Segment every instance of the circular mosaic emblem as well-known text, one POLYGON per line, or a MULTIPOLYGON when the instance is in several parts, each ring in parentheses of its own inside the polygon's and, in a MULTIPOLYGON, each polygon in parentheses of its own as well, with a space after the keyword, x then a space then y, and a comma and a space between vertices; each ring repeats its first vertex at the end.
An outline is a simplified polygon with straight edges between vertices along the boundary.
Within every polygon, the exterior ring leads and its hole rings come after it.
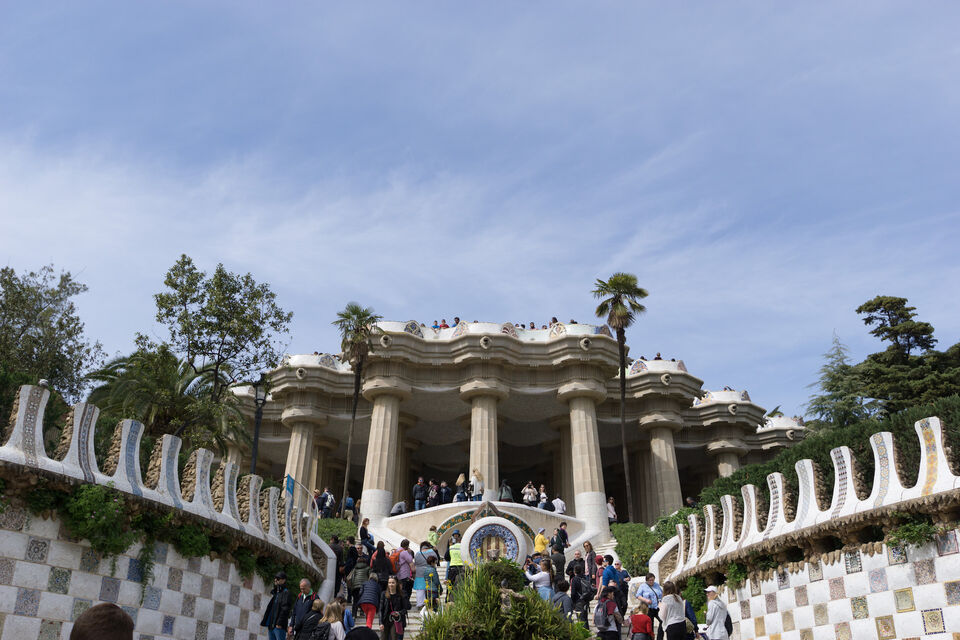
POLYGON ((498 517, 488 517, 480 520, 469 527, 465 533, 462 544, 462 548, 468 551, 469 555, 464 560, 473 566, 484 561, 504 558, 519 562, 526 552, 526 542, 518 527, 508 520, 498 517))

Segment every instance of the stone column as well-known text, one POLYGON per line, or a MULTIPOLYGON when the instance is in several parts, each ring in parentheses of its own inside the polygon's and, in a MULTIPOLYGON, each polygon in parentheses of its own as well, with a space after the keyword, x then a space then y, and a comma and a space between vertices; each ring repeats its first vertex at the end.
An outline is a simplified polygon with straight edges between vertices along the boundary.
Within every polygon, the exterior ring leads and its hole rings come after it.
POLYGON ((285 468, 285 476, 292 476, 297 483, 305 488, 295 485, 294 492, 294 500, 296 505, 301 508, 308 497, 313 451, 313 441, 315 429, 326 423, 326 416, 314 414, 302 409, 292 407, 284 410, 281 419, 283 424, 291 429, 290 441, 288 447, 288 453, 285 468))
POLYGON ((648 446, 641 454, 642 490, 642 518, 643 522, 649 525, 653 524, 659 516, 659 503, 651 452, 648 446))
MULTIPOLYGON (((329 485, 330 479, 326 469, 330 463, 330 453, 338 448, 339 442, 331 439, 314 436, 314 449, 310 488, 323 490, 324 487, 329 485)), ((339 502, 340 494, 334 494, 339 502)))
POLYGON ((574 502, 573 477, 573 454, 571 446, 570 417, 569 413, 567 415, 555 417, 550 422, 551 427, 557 430, 559 434, 558 453, 558 462, 560 481, 557 488, 566 505, 566 513, 572 516, 576 515, 574 502))
POLYGON ((707 453, 715 459, 717 466, 717 473, 719 477, 727 477, 731 475, 741 467, 740 459, 747 451, 747 447, 741 440, 733 438, 725 438, 715 440, 706 446, 707 453))
POLYGON ((373 403, 361 499, 362 515, 371 519, 371 524, 376 525, 388 516, 394 502, 393 492, 396 479, 396 456, 398 445, 398 427, 400 402, 410 396, 410 388, 398 379, 381 377, 368 380, 363 389, 364 397, 373 403))
POLYGON ((610 538, 606 506, 606 495, 604 486, 596 411, 596 404, 606 397, 605 387, 597 381, 577 381, 561 385, 558 394, 559 400, 568 402, 570 417, 570 438, 573 486, 573 501, 576 517, 585 521, 587 533, 595 545, 605 543, 610 538))
POLYGON ((496 381, 476 379, 460 387, 461 399, 471 402, 470 460, 467 475, 468 481, 475 468, 482 474, 484 485, 483 500, 496 500, 499 486, 497 415, 497 402, 508 396, 508 389, 496 381))
POLYGON ((649 431, 651 456, 650 457, 653 485, 657 498, 656 516, 668 515, 683 505, 673 434, 681 428, 682 424, 678 416, 669 416, 659 413, 651 413, 640 419, 641 425, 649 431))

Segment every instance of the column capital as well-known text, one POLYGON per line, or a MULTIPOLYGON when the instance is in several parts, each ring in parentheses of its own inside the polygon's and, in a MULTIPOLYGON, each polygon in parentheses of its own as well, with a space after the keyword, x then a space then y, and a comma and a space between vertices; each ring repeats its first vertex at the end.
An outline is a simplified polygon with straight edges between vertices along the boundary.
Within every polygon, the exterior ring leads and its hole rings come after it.
POLYGON ((710 456, 718 456, 725 453, 731 453, 741 457, 749 451, 746 445, 742 440, 736 439, 723 439, 713 441, 707 444, 706 451, 710 456))
POLYGON ((564 383, 558 388, 558 399, 563 402, 568 402, 574 398, 585 397, 590 399, 598 403, 604 400, 607 396, 605 386, 598 382, 593 380, 577 380, 564 383))
POLYGON ((328 417, 313 410, 296 407, 286 407, 281 414, 281 421, 283 425, 292 429, 294 425, 304 423, 310 424, 316 426, 322 426, 328 423, 328 417))
POLYGON ((398 397, 402 400, 410 399, 411 394, 411 387, 399 378, 391 376, 378 376, 365 381, 362 390, 363 397, 369 401, 373 401, 378 397, 384 395, 389 395, 398 397))
POLYGON ((498 380, 494 379, 480 379, 478 378, 466 383, 460 387, 460 396, 462 400, 467 401, 479 396, 491 396, 499 400, 505 399, 509 394, 509 388, 498 380))
POLYGON ((340 442, 334 439, 315 436, 314 441, 313 440, 314 446, 319 447, 328 451, 332 451, 336 450, 340 446, 340 442))
POLYGON ((681 430, 683 426, 682 416, 671 411, 655 411, 646 414, 639 418, 638 422, 641 429, 645 431, 649 431, 659 428, 665 428, 675 433, 681 430))
POLYGON ((402 445, 405 449, 415 450, 422 446, 422 442, 418 440, 412 439, 405 439, 402 445))

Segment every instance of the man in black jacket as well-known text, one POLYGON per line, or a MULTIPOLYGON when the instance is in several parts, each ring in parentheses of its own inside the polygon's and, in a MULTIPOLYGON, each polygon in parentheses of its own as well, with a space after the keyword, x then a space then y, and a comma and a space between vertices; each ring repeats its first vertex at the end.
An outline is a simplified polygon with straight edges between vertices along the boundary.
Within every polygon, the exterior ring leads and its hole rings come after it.
POLYGON ((291 597, 286 585, 286 573, 278 572, 275 576, 271 598, 261 622, 261 626, 268 627, 268 640, 285 640, 287 633, 291 604, 291 597))
POLYGON ((335 576, 334 594, 340 593, 339 592, 344 573, 344 550, 340 542, 339 536, 332 535, 328 546, 334 554, 336 563, 334 576, 335 576))
POLYGON ((317 596, 312 589, 312 585, 308 579, 304 578, 300 580, 300 591, 292 605, 292 609, 289 621, 289 630, 291 633, 297 625, 310 611, 313 603, 317 596))
POLYGON ((412 487, 412 495, 414 502, 414 511, 418 511, 423 509, 426 507, 427 493, 428 488, 422 477, 418 477, 418 482, 412 487))

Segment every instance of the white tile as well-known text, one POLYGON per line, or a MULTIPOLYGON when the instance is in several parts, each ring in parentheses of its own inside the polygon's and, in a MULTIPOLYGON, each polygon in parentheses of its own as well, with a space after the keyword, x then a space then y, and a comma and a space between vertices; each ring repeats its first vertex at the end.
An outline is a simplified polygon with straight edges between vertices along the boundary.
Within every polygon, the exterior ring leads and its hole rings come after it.
POLYGON ((12 615, 7 615, 4 623, 3 630, 2 640, 25 640, 31 638, 37 638, 39 634, 41 624, 41 620, 36 618, 12 615))
POLYGON ((18 559, 24 559, 30 536, 19 532, 3 531, 0 534, 0 557, 18 559))
POLYGON ((57 540, 52 540, 50 546, 47 558, 47 563, 53 566, 65 568, 73 570, 79 570, 81 555, 85 547, 73 543, 57 540))
POLYGON ((225 603, 229 602, 229 598, 231 586, 229 583, 214 579, 213 588, 213 599, 225 603))
POLYGON ((213 601, 205 598, 198 598, 196 602, 195 617, 197 619, 211 621, 213 616, 213 608, 214 604, 213 601))
POLYGON ((30 515, 28 519, 28 524, 25 528, 25 532, 37 537, 51 538, 56 539, 58 535, 60 524, 58 519, 43 519, 35 515, 30 515))
POLYGON ((196 624, 195 620, 185 617, 179 616, 175 619, 173 636, 176 638, 194 638, 196 631, 196 624))
POLYGON ((161 594, 161 598, 159 610, 168 614, 179 615, 182 610, 183 598, 183 594, 179 592, 163 589, 161 594))
POLYGON ((162 621, 164 613, 157 611, 141 608, 138 613, 136 628, 137 631, 143 634, 156 635, 162 633, 162 621))
POLYGON ((12 586, 0 586, 0 613, 13 613, 17 596, 17 588, 12 586))
POLYGON ((13 577, 13 586, 44 590, 47 588, 50 570, 50 566, 43 564, 38 564, 22 561, 16 562, 13 577))
POLYGON ((78 571, 72 572, 68 593, 71 596, 94 600, 95 601, 99 598, 102 581, 102 577, 94 574, 89 574, 78 571))
POLYGON ((73 597, 65 595, 46 592, 40 594, 40 601, 38 611, 38 617, 45 619, 64 621, 70 620, 72 616, 73 597))
POLYGON ((185 571, 184 570, 181 591, 187 594, 200 595, 201 576, 196 573, 185 571))
POLYGON ((126 580, 121 580, 120 585, 118 600, 117 604, 121 606, 125 605, 139 607, 141 606, 141 584, 138 582, 133 582, 126 580))

